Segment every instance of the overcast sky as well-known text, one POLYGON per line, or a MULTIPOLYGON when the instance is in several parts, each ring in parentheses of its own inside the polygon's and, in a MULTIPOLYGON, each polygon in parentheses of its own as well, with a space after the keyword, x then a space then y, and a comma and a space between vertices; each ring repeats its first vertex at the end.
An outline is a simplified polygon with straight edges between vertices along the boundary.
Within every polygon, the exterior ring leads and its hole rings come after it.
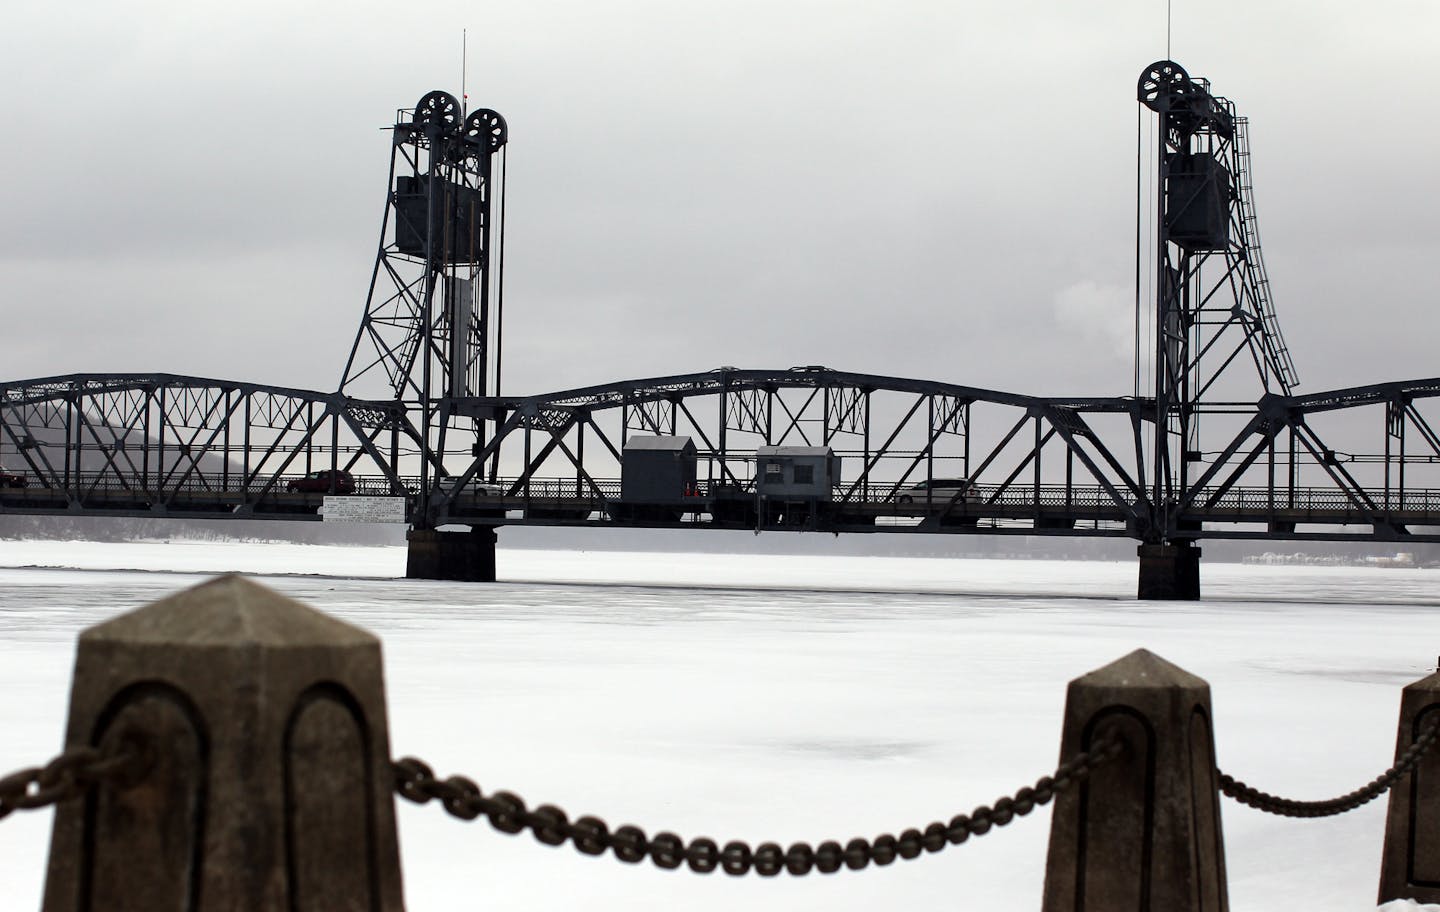
MULTIPOLYGON (((449 3, 120 3, 8 0, 0 40, 7 141, 0 148, 0 380, 82 371, 162 371, 333 390, 360 317, 380 230, 393 113, 435 87, 460 92, 462 27, 469 30, 469 103, 498 109, 510 122, 505 392, 526 393, 728 365, 765 369, 810 364, 1040 394, 1127 395, 1134 266, 1136 80, 1143 66, 1167 55, 1164 0, 948 2, 624 2, 540 0, 449 3)), ((1171 56, 1250 116, 1257 203, 1277 309, 1305 390, 1440 374, 1434 353, 1440 300, 1440 135, 1435 88, 1440 82, 1440 5, 1428 0, 1218 0, 1174 3, 1171 56)))

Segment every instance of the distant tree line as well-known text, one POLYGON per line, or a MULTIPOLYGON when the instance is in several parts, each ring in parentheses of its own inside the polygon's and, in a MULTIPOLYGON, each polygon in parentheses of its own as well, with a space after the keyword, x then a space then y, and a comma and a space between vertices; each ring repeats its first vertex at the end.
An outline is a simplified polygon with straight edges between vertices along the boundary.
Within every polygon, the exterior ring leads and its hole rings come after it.
POLYGON ((280 541, 313 544, 387 545, 404 543, 405 528, 399 525, 250 520, 208 520, 122 516, 109 517, 0 514, 0 539, 80 540, 106 542, 169 540, 215 541, 280 541))

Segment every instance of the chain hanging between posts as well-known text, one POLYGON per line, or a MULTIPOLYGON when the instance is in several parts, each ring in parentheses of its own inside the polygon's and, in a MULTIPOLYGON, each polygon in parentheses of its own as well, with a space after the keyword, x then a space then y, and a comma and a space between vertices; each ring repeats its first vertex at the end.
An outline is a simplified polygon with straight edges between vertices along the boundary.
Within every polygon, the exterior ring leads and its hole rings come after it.
POLYGON ((1288 817, 1311 818, 1331 816, 1350 811, 1378 797, 1385 792, 1401 777, 1412 769, 1440 735, 1440 720, 1426 727, 1394 766, 1367 785, 1350 793, 1333 799, 1318 801, 1299 801, 1277 797, 1258 790, 1218 770, 1221 792, 1237 801, 1267 813, 1288 817))
POLYGON ((885 833, 872 840, 826 841, 815 847, 800 841, 786 848, 769 841, 753 848, 744 841, 729 841, 723 846, 703 836, 687 843, 674 833, 662 832, 649 838, 641 828, 627 824, 612 831, 604 821, 588 815, 571 822, 563 810, 547 804, 529 812, 520 797, 505 791, 486 797, 472 780, 457 776, 438 781, 424 762, 407 757, 392 764, 397 792, 406 799, 422 804, 437 798, 451 815, 468 820, 486 815, 495 829, 515 835, 528 827, 542 844, 557 846, 570 839, 583 855, 601 855, 609 848, 620 861, 637 864, 648 855, 658 868, 673 869, 686 864, 693 872, 707 874, 719 869, 736 877, 753 871, 768 878, 784 871, 799 877, 813 870, 831 874, 844 867, 858 871, 872 862, 883 867, 898 858, 913 859, 923 852, 934 853, 1000 827, 1050 801, 1057 794, 1089 776, 1093 769, 1123 752, 1125 745, 1117 734, 1098 738, 1090 750, 1061 765, 1054 774, 993 803, 953 818, 948 824, 934 822, 922 829, 908 828, 897 837, 885 833))
POLYGON ((146 747, 137 740, 125 739, 113 748, 104 752, 88 746, 68 749, 44 766, 19 770, 0 779, 0 820, 16 810, 36 809, 78 797, 100 782, 111 782, 124 787, 138 783, 150 769, 153 759, 146 747))

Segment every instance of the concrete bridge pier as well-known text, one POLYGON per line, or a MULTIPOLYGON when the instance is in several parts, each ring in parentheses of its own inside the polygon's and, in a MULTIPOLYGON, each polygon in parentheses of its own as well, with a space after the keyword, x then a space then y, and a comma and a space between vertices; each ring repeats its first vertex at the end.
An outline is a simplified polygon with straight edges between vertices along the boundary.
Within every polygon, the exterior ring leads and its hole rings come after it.
POLYGON ((1183 540, 1156 544, 1141 544, 1137 550, 1139 561, 1138 598, 1142 600, 1198 600, 1200 596, 1200 580, 1199 569, 1201 550, 1193 541, 1183 540))
POLYGON ((406 578, 477 582, 494 582, 496 578, 496 552, 497 532, 493 526, 474 526, 467 532, 413 529, 407 533, 408 548, 406 578))

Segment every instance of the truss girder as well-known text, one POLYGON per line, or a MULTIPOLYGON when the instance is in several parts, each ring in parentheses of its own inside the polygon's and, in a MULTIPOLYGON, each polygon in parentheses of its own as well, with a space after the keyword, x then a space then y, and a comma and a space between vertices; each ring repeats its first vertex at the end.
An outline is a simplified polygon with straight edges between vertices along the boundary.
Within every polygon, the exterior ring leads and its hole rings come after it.
MULTIPOLYGON (((836 502, 863 504, 894 497, 906 483, 963 470, 993 504, 1012 503, 1022 493, 1040 503, 1041 489, 1088 489, 1123 516, 1130 535, 1148 534, 1159 524, 1172 537, 1203 537, 1208 531, 1193 517, 1226 510, 1243 487, 1253 501, 1256 472, 1269 465, 1267 502, 1281 511, 1296 502, 1290 462, 1310 476, 1306 497, 1321 498, 1326 490, 1384 536, 1402 527, 1386 516, 1389 495, 1334 461, 1335 440, 1305 425, 1307 418, 1327 412, 1397 403, 1414 441, 1404 459, 1440 461, 1440 439, 1421 415, 1407 412, 1415 400, 1440 395, 1440 380, 1421 380, 1295 396, 1266 395, 1245 418, 1243 406, 1230 409, 1248 423, 1218 454, 1204 455, 1198 479, 1183 487, 1164 486, 1165 503, 1152 503, 1144 472, 1144 428, 1154 415, 1151 401, 1131 398, 1033 397, 944 383, 810 368, 774 371, 733 369, 626 381, 523 398, 489 399, 476 403, 521 418, 500 424, 477 465, 515 447, 516 434, 528 427, 551 439, 530 451, 514 490, 548 472, 570 473, 599 500, 599 470, 573 449, 570 436, 581 424, 606 443, 600 454, 617 474, 622 455, 601 429, 604 415, 623 409, 627 432, 692 435, 702 454, 717 459, 716 481, 746 484, 731 468, 752 461, 756 443, 840 445, 819 433, 846 435, 846 470, 836 502), (952 434, 965 439, 965 457, 951 456, 945 472, 930 464, 942 437, 952 434), (1276 441, 1292 431, 1296 438, 1281 470, 1274 468, 1276 441), (989 408, 989 437, 970 431, 972 409, 989 408), (891 396, 889 417, 870 412, 870 397, 891 396), (1118 416, 1104 429, 1094 423, 1102 416, 1118 416), (708 395, 718 397, 715 407, 696 403, 708 395), (569 418, 576 408, 586 411, 583 421, 569 418), (713 428, 696 417, 709 416, 713 428)), ((958 495, 939 514, 966 509, 958 495)), ((1355 445, 1359 450, 1380 440, 1378 436, 1355 445)))
MULTIPOLYGON (((624 430, 650 434, 690 433, 705 455, 717 461, 716 475, 728 483, 745 483, 730 467, 752 459, 756 443, 815 445, 838 444, 837 434, 845 436, 850 469, 836 498, 844 502, 891 495, 910 480, 957 472, 957 460, 976 467, 970 476, 981 485, 992 475, 1000 482, 997 459, 1012 462, 1003 470, 1011 475, 1034 464, 1035 454, 1001 456, 1011 438, 1006 437, 992 449, 969 453, 971 409, 978 404, 1014 413, 1024 422, 1036 415, 1050 429, 1045 440, 1060 439, 1089 477, 1082 480, 1105 491, 1116 507, 1129 514, 1140 484, 1086 422, 1084 413, 1122 415, 1127 429, 1139 419, 1144 403, 1125 399, 1031 397, 952 384, 812 368, 777 371, 725 369, 703 373, 636 380, 530 397, 477 400, 472 407, 510 413, 511 419, 499 425, 482 453, 467 467, 474 478, 483 462, 516 447, 517 436, 528 430, 562 431, 574 423, 557 419, 583 408, 592 427, 602 415, 619 411, 624 430), (947 469, 934 466, 941 439, 960 438, 968 455, 945 455, 947 469), (884 394, 903 403, 887 418, 872 408, 871 400, 884 394), (715 408, 691 405, 704 397, 719 397, 715 408), (893 467, 897 458, 905 463, 901 469, 878 473, 883 462, 893 467), (707 427, 696 415, 716 416, 717 427, 707 427), (553 412, 557 420, 542 419, 553 412)), ((566 450, 556 442, 527 452, 512 492, 543 471, 582 470, 568 451, 565 466, 545 466, 545 460, 566 450)), ((618 470, 619 458, 612 446, 609 455, 618 470)))
MULTIPOLYGON (((493 465, 525 448, 519 476, 505 481, 512 497, 555 484, 544 473, 568 475, 569 497, 597 510, 619 489, 609 486, 623 459, 622 411, 629 431, 691 435, 703 455, 718 460, 714 481, 744 486, 757 442, 819 442, 821 425, 845 460, 844 480, 834 500, 860 510, 894 499, 903 486, 930 477, 964 474, 985 494, 979 509, 954 496, 936 506, 929 523, 1001 509, 1032 501, 1038 523, 1043 494, 1051 508, 1077 491, 1125 522, 1125 534, 1143 535, 1158 516, 1169 537, 1357 538, 1353 527, 1294 529, 1296 523, 1362 523, 1374 540, 1429 540, 1433 534, 1410 528, 1440 514, 1432 473, 1440 478, 1440 435, 1435 432, 1440 378, 1393 382, 1295 396, 1267 395, 1248 412, 1237 410, 1237 427, 1221 449, 1208 455, 1187 488, 1166 488, 1167 504, 1151 504, 1145 481, 1141 427, 1154 417, 1148 400, 1031 397, 935 382, 817 369, 778 371, 726 371, 638 380, 524 398, 446 400, 450 414, 490 415, 495 427, 467 453, 459 485, 495 476, 493 465), (1263 533, 1244 526, 1257 521, 1271 524, 1263 533)), ((394 495, 415 484, 400 468, 405 459, 429 458, 439 474, 445 454, 427 452, 410 413, 398 402, 355 400, 338 394, 166 374, 76 375, 0 384, 0 441, 10 467, 31 475, 36 486, 62 493, 67 510, 143 509, 160 514, 258 515, 285 499, 288 480, 317 469, 342 468, 363 479, 363 493, 394 495)), ((453 520, 454 493, 435 500, 434 521, 453 520)))
POLYGON ((1227 537, 1247 537, 1249 532, 1199 527, 1199 519, 1231 507, 1258 488, 1264 498, 1260 510, 1250 509, 1250 518, 1268 515, 1273 537, 1305 539, 1319 534, 1354 541, 1354 532, 1295 533, 1295 522, 1325 521, 1304 505, 1328 498, 1332 505, 1327 512, 1335 523, 1359 522, 1371 525, 1376 540, 1430 539, 1410 533, 1407 522, 1440 523, 1440 514, 1428 515, 1440 471, 1440 438, 1418 405, 1440 397, 1440 380, 1422 379, 1332 390, 1300 396, 1266 395, 1254 412, 1187 490, 1179 493, 1169 518, 1169 531, 1176 536, 1222 533, 1227 537))
POLYGON ((294 476, 322 469, 341 469, 365 477, 368 493, 401 494, 406 486, 393 458, 375 444, 383 432, 415 442, 418 438, 399 404, 350 399, 339 394, 167 374, 80 374, 0 384, 0 444, 27 474, 29 485, 47 491, 34 500, 41 506, 80 510, 166 513, 171 510, 224 516, 288 509, 313 517, 319 499, 301 496, 280 502, 294 476))
POLYGON ((1133 409, 1136 400, 1111 397, 1035 397, 948 383, 840 371, 822 368, 792 368, 783 370, 757 370, 721 369, 700 373, 634 380, 525 397, 501 397, 482 400, 489 403, 501 403, 513 408, 528 403, 606 408, 649 401, 719 394, 723 389, 736 394, 748 390, 813 389, 866 389, 953 397, 968 401, 982 401, 1027 408, 1038 403, 1047 403, 1089 412, 1098 411, 1128 413, 1133 409))

